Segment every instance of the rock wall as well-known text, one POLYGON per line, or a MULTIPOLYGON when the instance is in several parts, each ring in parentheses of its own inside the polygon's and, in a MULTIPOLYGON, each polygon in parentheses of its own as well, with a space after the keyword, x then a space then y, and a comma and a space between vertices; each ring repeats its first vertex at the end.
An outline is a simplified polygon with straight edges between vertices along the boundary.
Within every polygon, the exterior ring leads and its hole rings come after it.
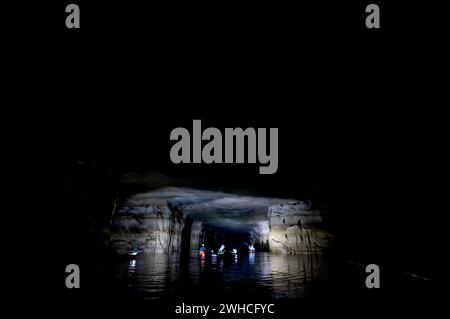
POLYGON ((203 226, 203 223, 200 221, 193 221, 190 232, 190 252, 195 251, 199 249, 201 244, 201 238, 203 226))
POLYGON ((270 250, 269 243, 269 234, 270 230, 269 223, 268 221, 260 221, 253 229, 250 233, 250 237, 253 239, 255 246, 256 247, 258 251, 268 251, 270 250))
POLYGON ((130 205, 127 202, 116 214, 112 223, 111 242, 113 250, 119 254, 126 254, 131 248, 142 248, 145 252, 158 253, 175 253, 180 251, 181 245, 181 236, 184 225, 184 217, 181 211, 164 201, 155 201, 150 204, 142 205, 130 205))
POLYGON ((274 253, 291 254, 314 253, 322 252, 330 246, 332 235, 324 229, 325 223, 325 218, 319 211, 313 210, 310 204, 306 202, 296 202, 294 203, 273 205, 268 208, 268 216, 270 229, 269 236, 269 241, 270 251, 274 253))

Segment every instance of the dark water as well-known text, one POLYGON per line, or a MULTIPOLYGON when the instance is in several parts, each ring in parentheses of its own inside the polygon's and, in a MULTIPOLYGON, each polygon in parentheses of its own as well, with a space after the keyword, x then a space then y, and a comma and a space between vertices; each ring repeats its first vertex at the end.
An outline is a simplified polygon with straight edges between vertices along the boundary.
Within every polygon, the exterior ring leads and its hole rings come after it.
POLYGON ((225 258, 194 255, 181 257, 177 256, 142 254, 133 259, 120 262, 108 267, 107 271, 120 294, 133 299, 145 299, 156 300, 169 298, 173 296, 197 299, 201 298, 210 300, 217 296, 224 298, 232 298, 242 294, 260 299, 294 299, 303 297, 314 292, 328 277, 326 256, 319 255, 284 256, 266 253, 258 253, 254 254, 245 254, 234 257, 225 258))
POLYGON ((430 284, 405 279, 387 268, 382 268, 381 289, 367 289, 365 285, 366 274, 364 268, 358 264, 346 262, 337 256, 319 255, 301 255, 297 256, 275 255, 268 253, 257 253, 253 255, 243 254, 235 258, 222 258, 203 257, 196 255, 187 256, 142 254, 133 259, 92 261, 82 264, 82 288, 75 290, 64 289, 64 277, 60 277, 56 282, 61 289, 54 289, 55 285, 46 282, 45 288, 52 293, 40 295, 39 303, 41 307, 57 312, 56 304, 71 310, 73 319, 88 314, 104 318, 124 318, 129 316, 147 318, 202 318, 202 316, 178 315, 175 311, 176 307, 183 304, 217 307, 222 303, 274 303, 276 311, 276 315, 222 315, 217 313, 209 314, 206 318, 291 318, 300 316, 361 318, 366 317, 378 318, 388 313, 403 315, 422 313, 429 314, 434 308, 434 299, 430 284))

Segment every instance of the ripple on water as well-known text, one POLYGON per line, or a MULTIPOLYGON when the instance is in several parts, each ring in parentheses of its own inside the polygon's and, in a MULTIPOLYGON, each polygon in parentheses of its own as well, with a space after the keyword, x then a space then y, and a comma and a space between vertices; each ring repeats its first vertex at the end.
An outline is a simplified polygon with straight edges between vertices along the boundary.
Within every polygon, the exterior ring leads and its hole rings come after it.
POLYGON ((236 258, 227 259, 193 256, 182 258, 177 256, 142 254, 131 260, 118 263, 110 266, 110 274, 113 280, 120 282, 116 287, 126 287, 125 295, 136 298, 156 300, 175 293, 179 296, 188 295, 192 291, 208 294, 229 294, 235 291, 242 291, 257 296, 264 296, 276 299, 289 299, 302 297, 311 292, 312 287, 327 278, 327 264, 324 255, 300 255, 296 256, 274 255, 267 253, 258 253, 253 255, 240 255, 236 258))

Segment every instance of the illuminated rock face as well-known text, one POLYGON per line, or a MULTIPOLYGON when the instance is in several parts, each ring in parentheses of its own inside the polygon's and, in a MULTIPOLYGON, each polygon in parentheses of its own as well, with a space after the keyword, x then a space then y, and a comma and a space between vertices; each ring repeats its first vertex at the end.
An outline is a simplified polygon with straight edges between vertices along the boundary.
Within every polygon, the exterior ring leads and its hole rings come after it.
POLYGON ((130 249, 137 248, 142 248, 145 252, 158 253, 176 253, 180 251, 181 235, 184 225, 184 218, 182 212, 163 201, 159 201, 151 204, 139 205, 127 205, 127 202, 118 212, 113 221, 112 228, 111 241, 113 250, 119 254, 126 254, 130 249))
POLYGON ((116 253, 123 254, 134 248, 140 248, 149 253, 179 253, 182 249, 190 252, 197 251, 203 242, 210 250, 226 241, 236 244, 243 242, 253 242, 258 251, 268 251, 281 254, 296 254, 321 252, 330 246, 331 235, 325 230, 324 214, 312 208, 308 202, 273 198, 255 197, 192 189, 166 188, 149 192, 136 194, 128 198, 114 217, 111 229, 111 246, 116 253))
POLYGON ((201 234, 203 227, 203 223, 200 221, 193 221, 190 232, 190 243, 189 247, 190 251, 194 251, 200 248, 201 242, 201 234))
POLYGON ((314 253, 320 253, 330 246, 331 235, 323 229, 324 221, 322 214, 318 211, 312 210, 310 205, 306 202, 297 202, 295 203, 273 205, 268 208, 268 215, 270 228, 269 237, 269 241, 270 251, 274 253, 291 254, 314 253))
POLYGON ((270 230, 268 221, 259 221, 257 225, 253 227, 253 229, 250 233, 250 237, 253 238, 254 242, 256 246, 259 251, 269 251, 269 234, 270 230))

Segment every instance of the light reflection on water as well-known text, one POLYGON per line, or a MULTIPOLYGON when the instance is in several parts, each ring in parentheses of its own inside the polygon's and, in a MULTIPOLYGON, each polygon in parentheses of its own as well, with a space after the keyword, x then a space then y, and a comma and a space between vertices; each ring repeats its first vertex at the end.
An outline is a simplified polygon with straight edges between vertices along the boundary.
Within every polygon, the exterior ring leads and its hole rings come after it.
POLYGON ((253 296, 277 299, 289 299, 298 298, 306 295, 310 292, 312 287, 327 278, 327 265, 324 255, 300 255, 296 256, 274 255, 267 253, 257 253, 255 254, 246 254, 225 259, 215 256, 204 256, 194 255, 181 257, 177 255, 151 254, 138 255, 134 259, 121 262, 110 266, 110 275, 114 281, 120 283, 121 292, 132 298, 147 299, 158 299, 174 295, 179 296, 194 294, 207 296, 218 295, 235 294, 237 290, 253 296))

